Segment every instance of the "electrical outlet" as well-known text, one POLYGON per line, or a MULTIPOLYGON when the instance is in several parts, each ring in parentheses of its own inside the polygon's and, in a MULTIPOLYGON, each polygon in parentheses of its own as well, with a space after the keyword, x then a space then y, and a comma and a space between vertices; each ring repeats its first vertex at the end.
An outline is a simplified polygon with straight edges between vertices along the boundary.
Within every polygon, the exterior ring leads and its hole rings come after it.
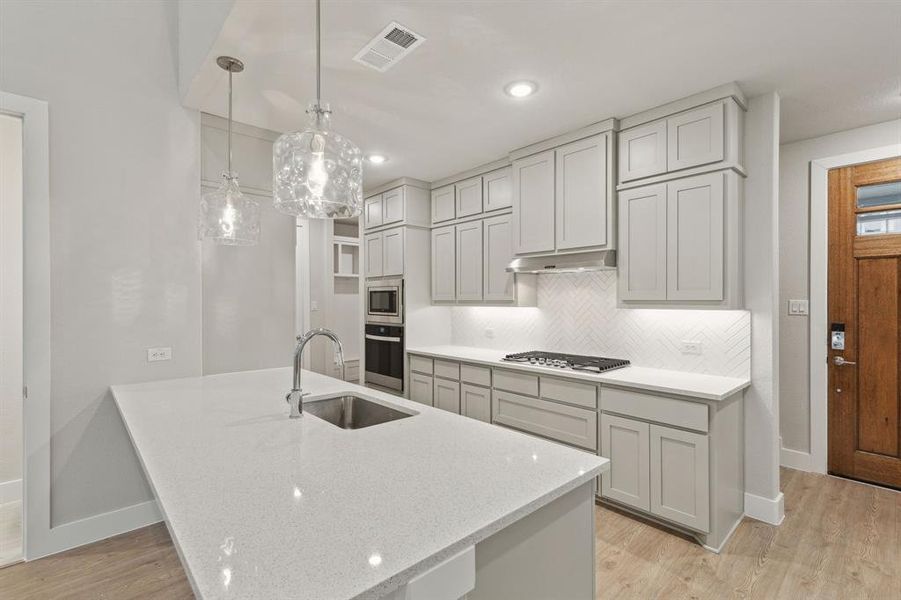
POLYGON ((172 359, 172 351, 171 347, 160 347, 156 348, 147 348, 147 362, 167 361, 172 359))
POLYGON ((494 337, 494 333, 495 333, 493 328, 487 327, 489 328, 485 328, 484 333, 485 333, 485 337, 489 339, 493 339, 494 337))
POLYGON ((698 355, 702 354, 702 343, 699 341, 681 340, 681 352, 684 354, 689 354, 698 355))
POLYGON ((808 307, 808 301, 799 299, 793 299, 788 301, 788 314, 792 316, 799 316, 808 315, 809 310, 808 307))

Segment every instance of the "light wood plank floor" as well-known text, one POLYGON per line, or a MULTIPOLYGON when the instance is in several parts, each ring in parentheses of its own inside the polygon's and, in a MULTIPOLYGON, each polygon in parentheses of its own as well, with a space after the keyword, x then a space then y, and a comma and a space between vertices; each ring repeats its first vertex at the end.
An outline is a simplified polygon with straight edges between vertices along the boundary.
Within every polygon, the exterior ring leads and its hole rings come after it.
MULTIPOLYGON (((786 520, 780 528, 745 519, 721 555, 710 554, 692 541, 603 507, 597 507, 598 598, 700 598, 864 599, 893 600, 901 598, 901 493, 839 479, 782 469, 782 486, 786 499, 786 520)), ((164 525, 157 525, 48 558, 0 569, 0 597, 14 599, 72 598, 76 599, 191 598, 191 591, 164 525)))

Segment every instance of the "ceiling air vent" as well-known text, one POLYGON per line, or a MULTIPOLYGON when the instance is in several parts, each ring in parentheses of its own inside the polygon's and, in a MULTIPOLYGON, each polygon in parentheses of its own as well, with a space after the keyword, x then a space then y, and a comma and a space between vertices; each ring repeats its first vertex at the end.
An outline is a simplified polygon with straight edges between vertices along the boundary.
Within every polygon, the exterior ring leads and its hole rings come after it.
POLYGON ((397 63, 425 40, 422 36, 393 21, 355 55, 354 60, 382 72, 386 71, 397 63))

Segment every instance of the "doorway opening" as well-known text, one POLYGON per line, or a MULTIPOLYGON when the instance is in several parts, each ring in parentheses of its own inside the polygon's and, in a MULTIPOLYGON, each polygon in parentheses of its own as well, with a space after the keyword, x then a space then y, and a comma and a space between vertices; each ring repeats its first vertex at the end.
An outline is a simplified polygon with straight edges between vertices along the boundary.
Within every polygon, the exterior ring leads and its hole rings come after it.
POLYGON ((828 173, 828 403, 828 473, 901 489, 901 157, 832 169, 828 173))
POLYGON ((23 557, 23 367, 23 124, 22 117, 0 113, 0 567, 20 561, 23 557))

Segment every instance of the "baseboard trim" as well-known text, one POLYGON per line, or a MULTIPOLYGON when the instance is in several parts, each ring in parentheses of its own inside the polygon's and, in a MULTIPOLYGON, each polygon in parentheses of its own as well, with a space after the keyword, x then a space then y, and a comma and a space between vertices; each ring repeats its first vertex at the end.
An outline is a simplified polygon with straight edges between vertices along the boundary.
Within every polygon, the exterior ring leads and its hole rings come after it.
POLYGON ((766 498, 752 494, 746 492, 744 496, 744 508, 745 516, 773 525, 780 525, 784 518, 784 497, 781 491, 774 499, 766 498))
POLYGON ((0 483, 0 504, 17 501, 22 499, 22 482, 21 478, 16 480, 12 480, 0 483))
POLYGON ((780 451, 780 462, 781 466, 790 468, 801 471, 814 472, 812 457, 810 453, 800 451, 782 447, 780 451))
POLYGON ((162 517, 156 502, 152 500, 71 522, 51 528, 49 538, 43 546, 28 554, 27 560, 32 560, 61 552, 141 528, 161 521, 162 517))

